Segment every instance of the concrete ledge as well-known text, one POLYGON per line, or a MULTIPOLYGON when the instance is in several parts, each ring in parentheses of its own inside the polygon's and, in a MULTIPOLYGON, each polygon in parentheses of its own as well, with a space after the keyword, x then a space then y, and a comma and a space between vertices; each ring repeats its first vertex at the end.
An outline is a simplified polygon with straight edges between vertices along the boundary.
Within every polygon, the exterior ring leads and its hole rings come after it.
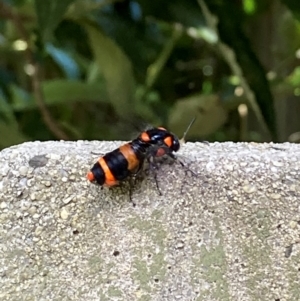
POLYGON ((87 182, 85 178, 86 173, 98 156, 91 153, 104 153, 117 147, 119 142, 40 142, 28 143, 2 150, 0 156, 0 300, 207 300, 299 300, 300 292, 300 146, 291 144, 272 145, 268 144, 236 144, 232 143, 216 144, 187 143, 180 154, 187 158, 191 169, 198 173, 198 177, 187 175, 181 167, 176 165, 164 165, 159 173, 159 183, 164 196, 158 195, 153 179, 149 177, 137 185, 133 195, 136 206, 129 202, 126 184, 119 188, 103 189, 87 182))

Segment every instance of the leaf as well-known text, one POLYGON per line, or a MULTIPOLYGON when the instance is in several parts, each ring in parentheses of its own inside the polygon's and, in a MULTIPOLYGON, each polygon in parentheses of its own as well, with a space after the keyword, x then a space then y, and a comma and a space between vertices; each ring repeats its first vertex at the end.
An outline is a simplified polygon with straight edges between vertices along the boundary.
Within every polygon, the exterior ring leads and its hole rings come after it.
POLYGON ((294 16, 291 11, 286 10, 281 16, 281 17, 277 22, 278 33, 277 44, 277 50, 279 54, 280 52, 281 57, 294 57, 296 52, 300 47, 300 42, 299 38, 300 34, 300 23, 294 16))
POLYGON ((287 6, 297 19, 299 22, 300 20, 300 9, 299 0, 281 0, 282 3, 287 6))
POLYGON ((35 0, 35 8, 39 26, 40 31, 42 36, 45 41, 49 39, 53 31, 61 20, 66 11, 68 7, 74 0, 35 0))
POLYGON ((17 121, 13 113, 12 107, 7 103, 5 98, 0 93, 0 110, 1 114, 0 127, 0 133, 1 137, 0 142, 0 149, 13 145, 21 143, 26 141, 28 138, 20 132, 17 121))
POLYGON ((125 115, 130 116, 133 111, 134 101, 135 83, 131 63, 127 57, 117 44, 96 27, 88 23, 84 23, 87 32, 90 40, 90 46, 94 54, 95 60, 100 71, 103 75, 106 81, 107 89, 110 100, 116 111, 121 116, 125 115))
POLYGON ((1 135, 0 144, 0 149, 21 143, 29 140, 26 136, 21 133, 18 128, 11 124, 0 121, 0 131, 1 135))
POLYGON ((0 97, 0 116, 1 120, 7 123, 9 123, 13 126, 18 128, 18 124, 16 118, 15 118, 13 110, 10 104, 8 103, 4 93, 3 94, 1 90, 0 97))
MULTIPOLYGON (((105 89, 103 83, 99 82, 94 84, 87 83, 76 80, 49 80, 51 81, 46 81, 42 84, 45 97, 45 101, 46 105, 58 105, 80 101, 108 102, 108 101, 105 89)), ((12 106, 15 111, 19 111, 36 108, 36 103, 34 99, 31 95, 20 89, 16 86, 11 86, 12 98, 12 106)))
POLYGON ((47 51, 53 59, 61 68, 69 79, 75 79, 79 78, 80 74, 80 71, 76 62, 67 52, 54 46, 53 44, 47 43, 46 48, 47 51))
POLYGON ((219 97, 216 95, 202 95, 200 94, 178 100, 172 109, 169 116, 169 127, 171 130, 179 135, 182 135, 188 125, 194 117, 196 117, 196 121, 189 131, 187 136, 200 137, 206 136, 214 132, 219 128, 226 122, 227 118, 227 112, 223 106, 221 105, 219 97))
POLYGON ((292 74, 289 75, 286 79, 286 81, 292 85, 292 86, 296 87, 300 87, 300 67, 297 67, 293 70, 292 74))

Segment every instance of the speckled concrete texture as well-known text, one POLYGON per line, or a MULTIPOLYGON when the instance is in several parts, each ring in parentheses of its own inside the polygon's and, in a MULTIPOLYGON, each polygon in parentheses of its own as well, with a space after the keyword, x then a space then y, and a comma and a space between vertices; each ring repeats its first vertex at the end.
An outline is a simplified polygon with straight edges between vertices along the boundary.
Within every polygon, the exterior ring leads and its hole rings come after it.
POLYGON ((197 176, 182 168, 179 164, 163 165, 158 173, 158 180, 163 195, 159 196, 152 176, 148 175, 136 184, 133 196, 136 207, 129 201, 127 182, 120 187, 109 189, 90 184, 84 176, 99 155, 117 147, 121 143, 113 142, 79 142, 39 142, 27 143, 4 150, 0 153, 0 300, 146 300, 206 300, 259 300, 282 301, 300 300, 300 146, 289 144, 274 145, 268 144, 216 144, 186 143, 180 153, 181 158, 197 176))

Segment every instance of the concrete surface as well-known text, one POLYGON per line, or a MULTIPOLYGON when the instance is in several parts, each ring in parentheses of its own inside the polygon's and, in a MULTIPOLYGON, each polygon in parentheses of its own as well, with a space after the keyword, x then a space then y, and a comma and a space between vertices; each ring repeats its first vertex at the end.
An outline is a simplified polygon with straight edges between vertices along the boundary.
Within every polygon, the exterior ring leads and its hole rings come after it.
POLYGON ((300 146, 289 144, 274 145, 266 144, 236 144, 232 143, 216 144, 187 143, 180 153, 183 159, 198 176, 194 176, 178 165, 163 165, 158 175, 159 182, 163 195, 159 197, 151 174, 136 185, 133 197, 136 207, 129 202, 127 184, 115 189, 102 189, 87 182, 84 176, 100 154, 116 148, 120 143, 80 142, 42 142, 27 143, 3 150, 0 155, 0 300, 199 300, 260 300, 283 301, 300 300, 300 146))

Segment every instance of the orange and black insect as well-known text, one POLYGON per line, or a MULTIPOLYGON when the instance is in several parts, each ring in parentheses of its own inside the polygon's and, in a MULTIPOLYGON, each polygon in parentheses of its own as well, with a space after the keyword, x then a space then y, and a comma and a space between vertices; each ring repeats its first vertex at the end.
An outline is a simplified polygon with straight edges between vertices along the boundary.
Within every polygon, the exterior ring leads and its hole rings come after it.
MULTIPOLYGON (((134 175, 138 174, 141 170, 146 159, 148 161, 151 169, 155 169, 156 167, 155 163, 151 159, 165 155, 169 156, 174 159, 176 159, 174 152, 178 151, 180 147, 180 141, 174 134, 161 127, 149 129, 143 132, 135 139, 130 142, 123 145, 99 158, 87 175, 89 181, 94 182, 102 186, 114 186, 134 175)), ((157 178, 155 173, 155 179, 157 187, 158 188, 157 178)), ((194 120, 193 120, 187 129, 189 129, 194 120)), ((184 135, 185 138, 187 130, 184 135)), ((130 192, 130 199, 131 197, 131 190, 130 192)))

